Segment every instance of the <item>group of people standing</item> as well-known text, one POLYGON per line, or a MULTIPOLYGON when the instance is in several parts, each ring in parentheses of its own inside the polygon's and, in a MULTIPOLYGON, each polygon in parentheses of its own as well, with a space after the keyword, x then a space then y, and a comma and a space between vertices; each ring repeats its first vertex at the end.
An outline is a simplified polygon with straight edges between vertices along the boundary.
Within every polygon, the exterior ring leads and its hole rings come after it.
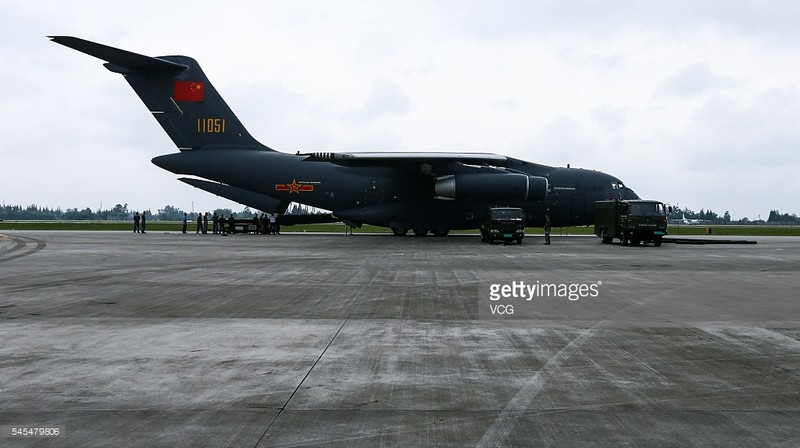
MULTIPOLYGON (((196 234, 207 234, 210 220, 212 225, 212 233, 224 235, 235 233, 235 227, 237 222, 232 212, 227 219, 223 214, 217 214, 215 211, 211 217, 209 217, 209 212, 198 214, 196 222, 196 234)), ((277 217, 273 214, 263 214, 254 216, 251 221, 240 220, 238 224, 243 224, 252 225, 251 231, 260 234, 279 234, 280 229, 277 217)), ((133 213, 133 233, 146 233, 146 212, 142 210, 141 215, 138 211, 133 213)), ((188 229, 190 219, 188 213, 184 212, 182 220, 182 233, 186 234, 188 229)))
POLYGON ((146 212, 142 210, 141 216, 138 211, 135 212, 133 218, 134 222, 133 233, 140 233, 144 234, 146 227, 146 212), (140 226, 141 223, 141 228, 140 226))
POLYGON ((251 223, 256 233, 261 234, 280 234, 280 226, 278 222, 277 216, 273 214, 262 214, 260 217, 256 215, 252 218, 251 223))
MULTIPOLYGON (((214 211, 212 219, 212 230, 213 234, 225 234, 228 232, 233 233, 233 228, 231 227, 229 231, 226 227, 226 221, 224 215, 220 216, 214 211)), ((207 234, 208 230, 209 219, 208 212, 203 213, 205 214, 198 214, 196 224, 196 234, 207 234)), ((186 234, 189 221, 188 215, 185 211, 182 221, 182 233, 186 234)), ((232 213, 229 218, 232 225, 235 222, 232 213)))
MULTIPOLYGON (((218 215, 215 211, 210 218, 212 226, 212 233, 224 235, 235 233, 236 220, 231 213, 227 219, 222 213, 218 215)), ((261 234, 275 234, 279 233, 279 227, 276 216, 271 214, 269 215, 263 214, 260 216, 254 216, 252 220, 253 227, 255 232, 261 234)), ((199 214, 196 221, 196 233, 208 234, 209 213, 199 214)), ((184 213, 182 221, 182 233, 187 233, 189 221, 188 213, 184 213)))

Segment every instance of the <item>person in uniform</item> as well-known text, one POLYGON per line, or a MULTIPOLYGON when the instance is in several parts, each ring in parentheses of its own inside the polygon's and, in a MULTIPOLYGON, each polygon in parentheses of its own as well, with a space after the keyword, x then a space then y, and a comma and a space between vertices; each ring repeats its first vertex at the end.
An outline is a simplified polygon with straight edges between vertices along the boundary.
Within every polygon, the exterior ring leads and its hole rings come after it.
POLYGON ((134 223, 133 230, 134 233, 138 233, 139 231, 140 216, 138 212, 135 212, 133 218, 134 223))
POLYGON ((545 245, 550 245, 551 241, 550 240, 551 224, 550 219, 548 214, 545 214, 544 233, 545 231, 545 245))

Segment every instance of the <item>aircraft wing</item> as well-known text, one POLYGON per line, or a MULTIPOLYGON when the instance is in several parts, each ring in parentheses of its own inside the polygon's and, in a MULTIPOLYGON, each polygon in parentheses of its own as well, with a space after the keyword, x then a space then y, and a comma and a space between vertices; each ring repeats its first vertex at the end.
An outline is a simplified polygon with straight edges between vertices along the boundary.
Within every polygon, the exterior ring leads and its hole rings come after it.
POLYGON ((322 161, 345 166, 394 166, 407 163, 419 163, 438 164, 452 162, 458 162, 467 164, 501 166, 505 165, 508 158, 504 156, 490 153, 457 153, 435 152, 361 152, 339 153, 322 152, 318 153, 300 154, 306 156, 306 161, 322 161))
POLYGON ((462 166, 470 166, 487 169, 491 171, 502 171, 502 167, 507 163, 508 158, 504 156, 490 153, 457 153, 435 152, 351 152, 345 153, 319 152, 318 153, 298 154, 306 157, 305 161, 312 162, 325 162, 348 167, 385 167, 420 173, 434 177, 449 174, 460 171, 462 166))

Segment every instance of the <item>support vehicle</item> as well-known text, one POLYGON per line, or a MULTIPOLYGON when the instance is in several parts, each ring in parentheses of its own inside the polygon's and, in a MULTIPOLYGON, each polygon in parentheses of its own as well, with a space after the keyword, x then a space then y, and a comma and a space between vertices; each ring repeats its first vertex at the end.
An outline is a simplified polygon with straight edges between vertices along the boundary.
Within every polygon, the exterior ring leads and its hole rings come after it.
POLYGON ((667 225, 666 206, 661 202, 649 200, 608 200, 596 202, 595 213, 595 222, 594 233, 601 238, 603 243, 611 243, 614 238, 619 239, 623 245, 638 245, 642 242, 646 243, 651 242, 657 247, 661 246, 663 236, 667 234, 667 225))
POLYGON ((515 241, 520 245, 524 236, 525 216, 523 209, 514 207, 493 207, 488 209, 480 225, 481 241, 490 243, 497 240, 503 240, 506 244, 515 241))

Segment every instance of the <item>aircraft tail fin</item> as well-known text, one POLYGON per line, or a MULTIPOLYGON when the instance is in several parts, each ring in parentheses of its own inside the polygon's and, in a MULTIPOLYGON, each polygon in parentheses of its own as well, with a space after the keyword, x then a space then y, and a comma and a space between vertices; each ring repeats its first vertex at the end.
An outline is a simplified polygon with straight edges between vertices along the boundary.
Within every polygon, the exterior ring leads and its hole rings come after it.
POLYGON ((49 36, 52 41, 106 61, 105 67, 113 72, 122 74, 178 148, 183 151, 212 147, 233 147, 241 149, 271 150, 252 137, 222 98, 194 59, 184 56, 171 56, 151 57, 70 36, 49 36))

